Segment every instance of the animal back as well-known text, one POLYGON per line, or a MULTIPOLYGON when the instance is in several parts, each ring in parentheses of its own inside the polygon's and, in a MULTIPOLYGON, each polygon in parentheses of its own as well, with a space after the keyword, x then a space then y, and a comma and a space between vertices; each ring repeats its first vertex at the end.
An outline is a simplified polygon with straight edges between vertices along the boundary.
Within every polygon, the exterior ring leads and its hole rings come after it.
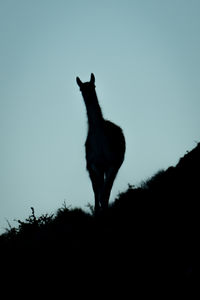
POLYGON ((86 154, 87 166, 92 165, 101 165, 105 169, 111 165, 120 167, 124 159, 125 147, 125 139, 122 131, 120 127, 109 121, 104 120, 102 127, 92 131, 89 131, 85 146, 86 146, 86 154))
POLYGON ((126 144, 125 146, 125 140, 123 132, 121 128, 115 124, 107 120, 105 120, 104 125, 104 130, 106 138, 108 145, 108 149, 112 155, 118 159, 123 160, 124 158, 126 144))

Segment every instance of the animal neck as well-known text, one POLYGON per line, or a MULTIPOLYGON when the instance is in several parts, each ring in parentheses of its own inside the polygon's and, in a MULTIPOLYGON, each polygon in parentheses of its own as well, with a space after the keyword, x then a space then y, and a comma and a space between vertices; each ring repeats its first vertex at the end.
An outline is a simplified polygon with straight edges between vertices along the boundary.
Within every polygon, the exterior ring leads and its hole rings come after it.
POLYGON ((85 102, 87 113, 89 129, 94 128, 96 128, 102 124, 103 118, 102 112, 100 106, 98 102, 98 99, 95 91, 93 91, 93 92, 91 95, 83 96, 85 102))

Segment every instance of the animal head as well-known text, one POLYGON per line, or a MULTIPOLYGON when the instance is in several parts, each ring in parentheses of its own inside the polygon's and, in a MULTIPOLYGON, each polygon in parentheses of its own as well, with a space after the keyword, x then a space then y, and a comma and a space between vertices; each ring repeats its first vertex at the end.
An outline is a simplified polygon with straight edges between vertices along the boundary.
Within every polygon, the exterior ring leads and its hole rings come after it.
POLYGON ((95 77, 93 73, 91 73, 91 77, 89 82, 87 82, 83 83, 80 79, 81 78, 77 77, 76 78, 77 83, 80 88, 81 92, 84 94, 86 94, 94 90, 95 88, 95 77))

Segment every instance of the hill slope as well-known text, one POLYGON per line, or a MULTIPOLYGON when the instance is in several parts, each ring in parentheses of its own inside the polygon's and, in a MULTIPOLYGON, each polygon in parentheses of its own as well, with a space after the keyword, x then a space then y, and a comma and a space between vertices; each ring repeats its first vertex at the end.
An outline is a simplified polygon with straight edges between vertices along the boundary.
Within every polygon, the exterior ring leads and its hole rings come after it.
POLYGON ((170 167, 166 170, 158 173, 140 187, 135 189, 130 186, 126 192, 120 194, 113 204, 109 207, 108 211, 95 218, 92 214, 88 214, 79 209, 69 209, 65 206, 58 210, 56 216, 44 215, 39 218, 35 217, 33 207, 31 216, 23 222, 19 221, 19 228, 9 228, 6 233, 0 236, 1 257, 7 269, 14 268, 24 274, 41 276, 51 274, 58 275, 65 271, 65 278, 84 280, 86 270, 89 275, 88 281, 104 284, 115 285, 115 290, 121 286, 143 286, 149 284, 150 286, 173 283, 191 286, 194 280, 194 267, 196 260, 194 253, 196 248, 195 242, 197 234, 197 208, 199 197, 200 143, 195 148, 181 159, 175 167, 170 167))

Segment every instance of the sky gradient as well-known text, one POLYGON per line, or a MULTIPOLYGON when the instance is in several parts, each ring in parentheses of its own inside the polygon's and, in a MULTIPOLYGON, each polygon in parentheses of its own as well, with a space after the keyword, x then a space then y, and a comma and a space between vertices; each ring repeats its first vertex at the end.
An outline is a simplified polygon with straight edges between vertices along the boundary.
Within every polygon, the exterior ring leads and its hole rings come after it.
POLYGON ((85 209, 88 202, 93 203, 93 192, 85 166, 84 144, 87 131, 86 113, 83 100, 76 82, 76 75, 83 81, 89 81, 91 72, 95 74, 97 95, 105 117, 122 127, 126 138, 127 148, 125 161, 119 172, 111 193, 111 202, 119 192, 126 190, 128 183, 136 185, 145 180, 159 170, 176 164, 179 158, 194 147, 200 139, 200 17, 200 0, 117 0, 86 1, 68 0, 1 0, 0 5, 0 167, 0 232, 7 226, 6 219, 13 224, 13 219, 25 219, 31 212, 30 207, 34 206, 36 215, 43 213, 54 213, 66 200, 66 205, 77 206, 85 209))

